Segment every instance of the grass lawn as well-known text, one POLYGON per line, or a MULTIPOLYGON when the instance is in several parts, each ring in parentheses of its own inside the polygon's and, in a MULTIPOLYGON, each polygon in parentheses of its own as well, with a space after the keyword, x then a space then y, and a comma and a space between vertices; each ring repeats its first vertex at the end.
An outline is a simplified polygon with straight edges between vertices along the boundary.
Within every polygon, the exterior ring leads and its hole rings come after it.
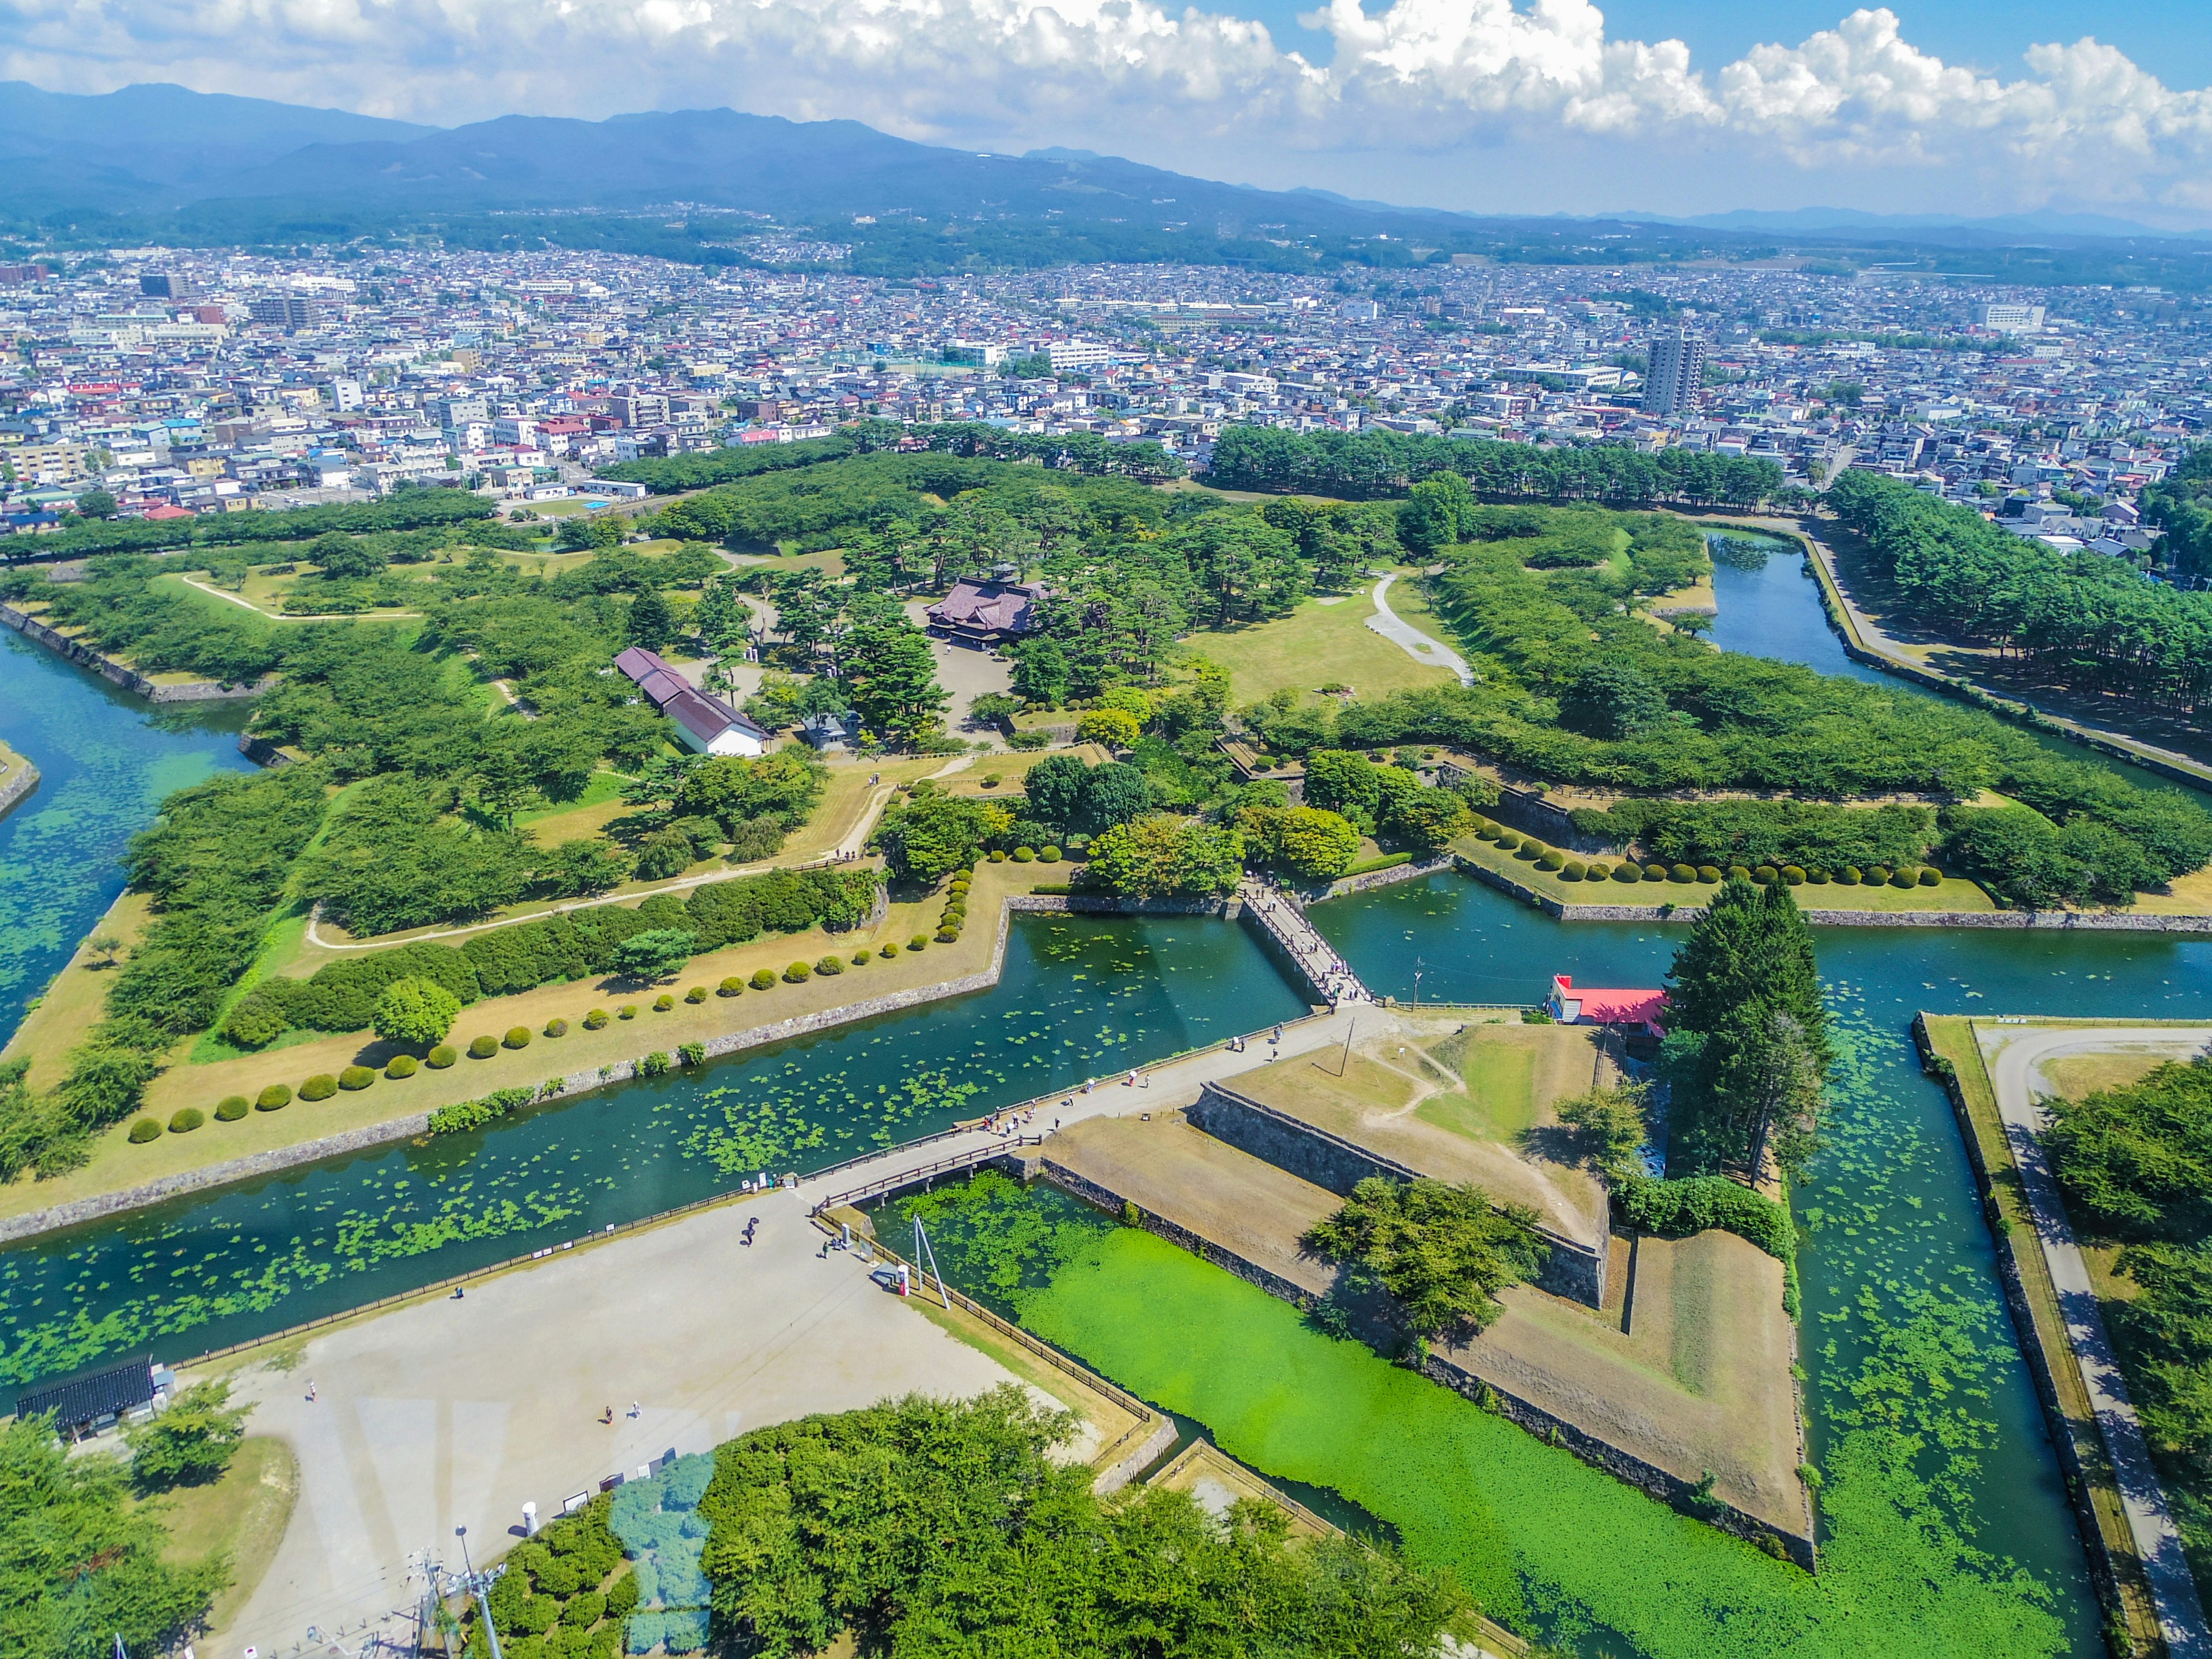
MULTIPOLYGON (((1375 613, 1371 583, 1364 583, 1349 596, 1310 599, 1288 617, 1237 629, 1194 632, 1183 642, 1190 653, 1206 656, 1230 672, 1234 702, 1243 703, 1263 700, 1279 689, 1314 694, 1324 684, 1348 684, 1363 699, 1374 699, 1394 691, 1456 683, 1449 671, 1422 665, 1364 624, 1375 613)), ((1425 604, 1415 606, 1403 581, 1391 590, 1391 608, 1415 625, 1433 632, 1425 604)))
POLYGON ((2138 1081, 2164 1060, 2156 1054, 2117 1053, 2062 1054, 2044 1061, 2041 1070, 2064 1098, 2077 1101, 2100 1091, 2125 1086, 2138 1081))
POLYGON ((296 1501, 299 1486, 298 1465, 289 1445, 275 1437, 253 1436, 243 1442, 221 1479, 202 1486, 183 1488, 149 1501, 161 1506, 172 1538, 164 1557, 177 1565, 192 1565, 219 1551, 229 1556, 232 1578, 213 1602, 207 1621, 210 1634, 221 1633, 250 1597, 275 1558, 296 1501))
POLYGON ((1510 1141, 1532 1127, 1535 1120, 1534 1081, 1536 1054, 1529 1048, 1486 1044, 1479 1064, 1471 1054, 1466 1070, 1466 1092, 1436 1096, 1422 1103, 1415 1114, 1423 1120, 1470 1139, 1510 1141))
MULTIPOLYGON (((131 1146, 126 1121, 95 1137, 86 1166, 43 1182, 25 1176, 0 1188, 0 1216, 26 1213, 258 1152, 272 1151, 483 1096, 501 1088, 528 1085, 725 1034, 836 1008, 893 992, 929 988, 983 970, 995 949, 1001 896, 1066 878, 1066 866, 1007 863, 977 866, 969 927, 958 941, 910 951, 909 939, 934 933, 943 896, 892 904, 884 920, 870 931, 773 934, 693 959, 665 986, 647 989, 599 977, 481 1001, 465 1009, 452 1034, 455 1046, 521 1024, 536 1034, 555 1016, 570 1022, 564 1037, 536 1036, 529 1046, 395 1081, 380 1077, 369 1088, 224 1123, 210 1119, 200 1129, 131 1146), (835 953, 845 957, 889 941, 900 945, 899 956, 802 982, 687 1004, 684 990, 835 953), (589 1031, 580 1022, 594 1006, 611 1012, 635 1006, 636 1015, 589 1031), (651 1006, 662 988, 678 999, 665 1012, 651 1006)), ((176 1065, 149 1085, 144 1114, 164 1121, 186 1104, 208 1111, 232 1093, 253 1097, 271 1082, 297 1088, 302 1079, 358 1062, 380 1066, 390 1050, 368 1033, 313 1034, 307 1041, 204 1064, 176 1065)))
POLYGON ((92 938, 110 934, 122 942, 114 961, 121 963, 141 936, 149 916, 150 901, 144 894, 125 891, 91 929, 44 994, 34 1001, 4 1049, 0 1049, 0 1060, 27 1056, 31 1062, 27 1080, 34 1090, 50 1089, 60 1083, 68 1070, 67 1055, 89 1027, 101 1017, 112 970, 88 944, 92 938))
MULTIPOLYGON (((1701 906, 1715 890, 1701 883, 1566 881, 1561 872, 1547 872, 1492 843, 1468 836, 1452 842, 1451 851, 1504 875, 1532 893, 1570 905, 1627 904, 1701 906)), ((1948 877, 1936 886, 1908 888, 1802 884, 1794 890, 1796 902, 1804 909, 1900 912, 1909 911, 1990 912, 1997 908, 1980 886, 1962 878, 1948 877)), ((1599 861, 1613 864, 1619 861, 1605 857, 1599 861)))

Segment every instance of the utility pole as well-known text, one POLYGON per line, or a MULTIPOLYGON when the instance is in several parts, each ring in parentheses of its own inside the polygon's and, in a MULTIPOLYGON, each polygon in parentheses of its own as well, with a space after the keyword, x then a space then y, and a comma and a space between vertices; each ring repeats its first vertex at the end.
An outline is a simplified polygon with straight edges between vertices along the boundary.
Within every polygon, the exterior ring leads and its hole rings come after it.
POLYGON ((466 1526, 457 1526, 454 1534, 461 1540, 464 1553, 465 1571, 461 1581, 465 1589, 474 1594, 487 1638, 491 1659, 502 1659, 488 1597, 488 1588, 497 1576, 497 1572, 478 1573, 472 1569, 465 1540, 466 1526))
POLYGON ((1348 1074, 1348 1063, 1352 1048, 1355 1027, 1354 1023, 1348 1019, 1345 1047, 1340 1066, 1340 1078, 1348 1074))
POLYGON ((1414 991, 1414 1006, 1419 1008, 1420 997, 1420 984, 1424 970, 1423 959, 1417 955, 1415 968, 1413 974, 1414 991))

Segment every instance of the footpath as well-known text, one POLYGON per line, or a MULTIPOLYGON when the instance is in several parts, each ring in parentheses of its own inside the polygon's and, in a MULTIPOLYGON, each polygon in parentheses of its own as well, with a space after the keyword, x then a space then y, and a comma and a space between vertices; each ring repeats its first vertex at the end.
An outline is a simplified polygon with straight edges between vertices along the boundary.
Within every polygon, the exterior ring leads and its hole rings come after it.
POLYGON ((2212 1044, 2212 1028, 2003 1028, 1977 1022, 1974 1026, 2043 1255, 2057 1292, 2069 1346, 2112 1466, 2122 1503, 2171 1659, 2212 1659, 2212 1633, 2172 1516, 2099 1308, 2089 1271, 2075 1238, 2038 1136, 2046 1117, 2036 1085, 2046 1061, 2069 1053, 2134 1048, 2184 1058, 2212 1044))

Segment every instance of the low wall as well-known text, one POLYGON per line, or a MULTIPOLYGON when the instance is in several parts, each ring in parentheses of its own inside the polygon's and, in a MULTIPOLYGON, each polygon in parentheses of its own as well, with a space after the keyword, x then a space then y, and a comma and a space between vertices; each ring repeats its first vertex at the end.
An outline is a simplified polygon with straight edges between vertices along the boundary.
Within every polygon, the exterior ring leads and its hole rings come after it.
POLYGON ((250 685, 226 686, 210 681, 159 686, 131 667, 64 635, 12 606, 0 604, 0 622, 125 690, 158 703, 169 703, 249 699, 261 695, 276 682, 272 675, 250 685))
POLYGON ((0 785, 0 817, 4 817, 9 811, 30 794, 39 782, 40 775, 37 768, 26 763, 21 772, 4 785, 0 785))
POLYGON ((1300 903, 1310 903, 1427 877, 1453 868, 1455 855, 1443 854, 1424 860, 1419 858, 1389 868, 1339 878, 1321 890, 1297 893, 1300 903))
MULTIPOLYGON (((1808 924, 1828 927, 1973 928, 2002 930, 2033 929, 2160 933, 2212 933, 2212 915, 2163 915, 2148 913, 2052 911, 1889 911, 1802 908, 1808 924)), ((1694 921, 1705 913, 1701 904, 1571 904, 1536 891, 1471 860, 1456 858, 1458 870, 1565 921, 1694 921)))
MULTIPOLYGON (((1348 1195, 1360 1180, 1379 1176, 1410 1181, 1420 1176, 1420 1172, 1210 1081, 1186 1112, 1187 1120, 1209 1135, 1340 1196, 1348 1195)), ((1539 1224, 1535 1230, 1551 1249, 1537 1285, 1548 1292, 1594 1307, 1603 1306, 1608 1251, 1589 1247, 1539 1224)))
MULTIPOLYGON (((1700 1500, 1695 1485, 1595 1436, 1490 1381, 1445 1355, 1432 1352, 1418 1368, 1431 1380, 1455 1390, 1548 1443, 1565 1448, 1594 1466, 1680 1511, 1772 1552, 1777 1550, 1808 1572, 1817 1570, 1816 1553, 1811 1537, 1784 1530, 1718 1499, 1700 1500)), ((1317 1299, 1311 1291, 1176 1224, 1138 1206, 1138 1225, 1303 1310, 1312 1308, 1317 1299)), ((1042 1162, 1045 1177, 1077 1196, 1123 1215, 1129 1200, 1096 1182, 1074 1174, 1048 1158, 1042 1162)), ((1188 1115, 1199 1122, 1195 1106, 1188 1115)))
POLYGON ((271 769, 290 764, 293 758, 270 740, 241 732, 238 739, 239 750, 258 765, 271 769))

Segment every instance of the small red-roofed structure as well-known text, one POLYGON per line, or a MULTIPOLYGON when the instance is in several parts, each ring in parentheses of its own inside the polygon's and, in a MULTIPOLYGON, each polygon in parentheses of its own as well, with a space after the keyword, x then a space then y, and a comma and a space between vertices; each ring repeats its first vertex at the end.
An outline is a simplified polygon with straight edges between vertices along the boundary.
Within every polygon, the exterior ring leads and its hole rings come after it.
POLYGON ((1555 1020, 1565 1024, 1583 1024, 1645 1030, 1655 1036, 1662 1036, 1666 997, 1662 989, 1575 988, 1570 975, 1555 975, 1546 1006, 1555 1020))

